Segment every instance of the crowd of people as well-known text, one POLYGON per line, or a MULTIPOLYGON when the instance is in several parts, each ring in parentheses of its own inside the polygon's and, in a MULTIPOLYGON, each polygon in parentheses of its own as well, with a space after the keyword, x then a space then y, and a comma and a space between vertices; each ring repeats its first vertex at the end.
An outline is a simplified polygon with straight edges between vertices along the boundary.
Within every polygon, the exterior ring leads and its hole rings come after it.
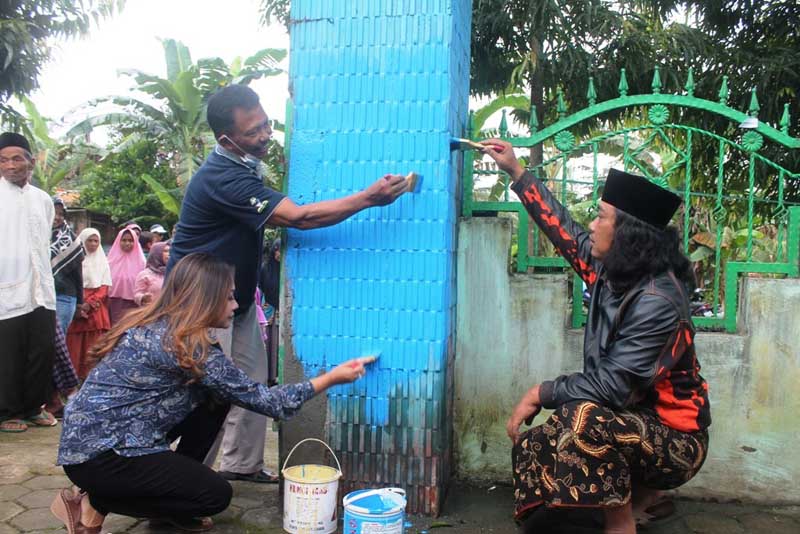
MULTIPOLYGON (((361 378, 375 358, 356 358, 302 383, 275 385, 275 363, 269 356, 269 320, 259 304, 264 300, 278 306, 280 242, 264 250, 264 226, 312 229, 336 224, 365 209, 390 204, 410 189, 404 176, 387 174, 363 190, 342 198, 301 205, 264 185, 261 165, 272 131, 257 95, 246 86, 230 85, 216 92, 207 103, 207 118, 218 144, 188 184, 172 240, 160 225, 146 233, 133 223, 121 228, 106 258, 98 230, 89 227, 76 236, 67 223, 65 206, 29 184, 34 161, 27 139, 15 133, 0 134, 0 231, 6 246, 0 250, 0 331, 4 353, 0 359, 0 429, 8 433, 57 424, 45 405, 59 406, 52 387, 73 398, 65 407, 57 462, 76 487, 58 492, 50 508, 71 534, 100 533, 106 514, 115 513, 166 522, 181 530, 198 531, 213 528, 210 516, 225 510, 231 499, 230 479, 269 484, 278 478, 263 468, 266 417, 287 418, 321 390, 361 378), (211 470, 220 449, 219 471, 211 470)), ((490 139, 483 149, 511 179, 512 187, 536 224, 582 278, 591 293, 584 344, 584 369, 535 384, 523 395, 506 424, 512 450, 517 520, 523 521, 536 511, 555 507, 603 509, 606 534, 633 534, 637 519, 663 513, 660 490, 677 487, 694 477, 706 459, 710 418, 708 387, 700 374, 686 289, 692 285, 690 263, 681 252, 677 231, 669 225, 682 199, 644 178, 611 169, 596 216, 587 230, 578 225, 540 180, 521 166, 508 142, 490 139), (520 433, 522 423, 530 424, 543 407, 554 411, 545 422, 520 433)))
POLYGON ((266 417, 287 418, 316 393, 363 376, 374 357, 356 358, 300 384, 274 385, 277 377, 276 352, 269 351, 276 311, 265 314, 260 302, 278 303, 280 242, 264 249, 264 226, 310 229, 335 224, 366 208, 389 204, 410 189, 404 176, 386 174, 363 191, 338 199, 300 205, 264 185, 261 165, 272 131, 256 94, 246 86, 233 85, 222 89, 208 101, 207 117, 218 144, 187 187, 179 221, 169 241, 161 225, 144 232, 136 224, 124 224, 106 256, 99 231, 87 227, 76 237, 66 220, 66 208, 30 183, 35 163, 29 142, 21 135, 7 132, 0 137, 0 197, 14 209, 3 213, 0 229, 10 245, 0 256, 0 289, 10 302, 0 302, 0 333, 18 338, 7 355, 0 356, 0 421, 4 432, 24 432, 32 425, 55 425, 55 417, 41 407, 55 404, 52 383, 62 371, 71 376, 58 382, 57 389, 72 398, 63 409, 63 425, 57 462, 76 486, 58 493, 50 508, 71 533, 100 532, 105 514, 112 512, 164 521, 178 528, 194 531, 211 528, 210 516, 226 508, 232 495, 228 479, 272 484, 278 477, 263 468, 266 417), (220 471, 210 469, 221 449, 220 471))
MULTIPOLYGON (((170 241, 168 233, 161 224, 153 224, 146 233, 133 220, 124 224, 106 255, 100 231, 89 226, 76 235, 68 219, 66 203, 57 196, 43 204, 42 192, 28 183, 32 158, 29 142, 21 135, 8 132, 0 136, 0 146, 10 157, 4 158, 3 192, 19 202, 11 202, 17 209, 6 212, 9 217, 29 215, 30 221, 17 219, 16 224, 5 225, 10 240, 15 244, 9 256, 4 259, 2 295, 11 297, 4 307, 10 323, 0 317, 0 326, 39 325, 54 311, 54 325, 41 331, 47 339, 36 342, 39 332, 24 329, 11 337, 11 351, 21 358, 15 363, 14 357, 2 359, 10 371, 27 367, 29 374, 36 369, 38 379, 49 367, 51 375, 49 393, 43 397, 38 392, 39 406, 33 406, 33 394, 17 395, 16 387, 3 388, 11 402, 3 402, 0 414, 0 431, 10 433, 24 432, 33 426, 54 426, 62 416, 65 401, 76 393, 79 385, 86 379, 93 365, 89 352, 92 346, 130 311, 153 303, 160 294, 169 257, 170 241), (25 255, 33 255, 32 271, 26 271, 23 267, 25 255), (26 275, 32 275, 27 284, 13 279, 26 275), (15 291, 6 282, 16 282, 21 286, 15 291), (42 245, 48 244, 46 259, 42 245), (26 236, 32 237, 27 243, 22 239, 26 236), (52 279, 52 290, 48 278, 52 279)), ((14 371, 4 375, 11 381, 14 371)), ((40 382, 33 390, 44 390, 40 382)))

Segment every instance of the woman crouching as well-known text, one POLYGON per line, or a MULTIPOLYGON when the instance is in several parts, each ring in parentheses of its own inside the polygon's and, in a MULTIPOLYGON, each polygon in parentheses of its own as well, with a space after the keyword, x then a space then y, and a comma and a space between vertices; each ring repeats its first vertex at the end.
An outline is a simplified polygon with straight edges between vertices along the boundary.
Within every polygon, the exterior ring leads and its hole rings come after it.
POLYGON ((74 400, 66 407, 57 462, 64 467, 66 475, 80 490, 62 490, 56 497, 50 510, 66 524, 69 534, 99 533, 107 513, 162 520, 186 530, 204 530, 212 527, 209 517, 228 508, 232 495, 231 484, 202 463, 226 417, 231 403, 273 418, 285 419, 297 412, 303 403, 330 386, 353 381, 365 373, 364 366, 375 358, 353 359, 308 382, 272 387, 253 382, 225 357, 209 330, 228 327, 238 306, 233 296, 233 268, 210 255, 198 253, 186 256, 176 265, 155 303, 127 315, 89 352, 98 362, 74 400), (176 451, 170 451, 170 443, 180 438, 176 451))

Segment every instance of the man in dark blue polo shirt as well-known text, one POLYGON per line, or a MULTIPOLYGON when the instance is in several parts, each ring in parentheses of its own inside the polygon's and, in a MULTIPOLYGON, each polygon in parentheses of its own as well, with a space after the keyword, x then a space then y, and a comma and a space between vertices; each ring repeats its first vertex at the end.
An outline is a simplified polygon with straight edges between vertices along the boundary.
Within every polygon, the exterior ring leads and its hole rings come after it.
MULTIPOLYGON (((231 85, 222 89, 210 98, 207 111, 208 121, 218 144, 191 180, 187 188, 172 245, 167 272, 185 255, 195 252, 211 253, 235 266, 235 296, 239 305, 232 328, 216 333, 225 353, 254 380, 265 383, 267 379, 267 359, 255 312, 254 295, 261 265, 264 225, 312 229, 335 224, 366 208, 390 204, 409 189, 403 175, 386 175, 364 190, 346 197, 299 206, 280 193, 264 186, 260 169, 272 132, 266 115, 255 92, 243 85, 231 85)), ((225 478, 258 482, 277 482, 277 476, 263 470, 264 443, 267 418, 234 406, 223 429, 221 473, 225 478)), ((213 462, 216 448, 207 461, 213 462)))

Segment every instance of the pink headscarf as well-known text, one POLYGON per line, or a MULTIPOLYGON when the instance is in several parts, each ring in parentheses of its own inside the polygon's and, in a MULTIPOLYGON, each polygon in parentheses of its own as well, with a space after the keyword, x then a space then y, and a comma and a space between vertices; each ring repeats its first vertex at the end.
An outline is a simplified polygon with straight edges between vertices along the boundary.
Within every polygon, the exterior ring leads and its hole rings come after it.
POLYGON ((145 263, 140 244, 134 232, 129 228, 125 228, 118 233, 108 255, 108 262, 111 270, 112 284, 109 294, 110 297, 127 299, 133 301, 135 281, 138 273, 144 269, 145 263), (123 252, 120 243, 122 237, 127 231, 133 239, 134 245, 133 249, 128 253, 123 252))
POLYGON ((142 232, 141 227, 135 223, 131 223, 126 226, 125 229, 130 230, 135 230, 139 233, 134 232, 133 235, 134 239, 137 243, 143 262, 146 259, 139 240, 139 236, 142 232))

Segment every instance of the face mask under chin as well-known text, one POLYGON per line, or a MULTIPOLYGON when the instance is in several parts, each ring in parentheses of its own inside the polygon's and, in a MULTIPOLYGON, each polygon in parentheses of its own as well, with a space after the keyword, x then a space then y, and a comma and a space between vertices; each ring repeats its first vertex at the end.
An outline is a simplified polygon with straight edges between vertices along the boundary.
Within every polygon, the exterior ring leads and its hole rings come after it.
POLYGON ((244 157, 240 157, 242 163, 252 170, 256 173, 258 177, 263 179, 266 173, 266 166, 261 160, 254 156, 248 153, 245 153, 244 157))
POLYGON ((241 162, 253 170, 262 178, 265 173, 265 167, 263 163, 260 159, 244 150, 234 141, 226 135, 222 135, 220 139, 223 137, 245 155, 243 156, 239 156, 241 162))

